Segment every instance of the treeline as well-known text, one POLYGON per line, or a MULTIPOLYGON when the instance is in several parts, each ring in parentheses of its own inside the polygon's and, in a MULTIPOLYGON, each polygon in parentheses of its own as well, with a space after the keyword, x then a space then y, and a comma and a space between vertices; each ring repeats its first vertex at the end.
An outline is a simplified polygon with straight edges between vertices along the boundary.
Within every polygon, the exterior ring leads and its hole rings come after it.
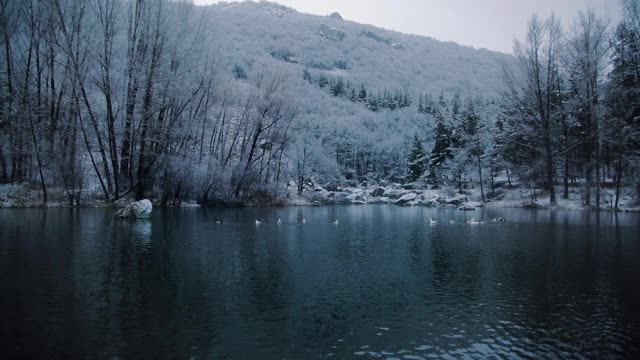
POLYGON ((378 89, 376 93, 362 84, 359 86, 355 86, 348 81, 345 83, 343 77, 330 77, 322 73, 317 76, 313 76, 306 68, 303 72, 303 79, 321 89, 325 89, 333 96, 346 98, 351 102, 363 104, 370 111, 376 112, 382 109, 387 109, 392 111, 409 107, 412 105, 411 97, 407 91, 391 91, 386 89, 382 90, 378 89))
POLYGON ((640 68, 640 0, 624 0, 624 19, 614 30, 608 20, 591 10, 579 13, 565 33, 559 18, 552 16, 544 20, 534 16, 529 22, 528 33, 525 41, 516 43, 515 50, 520 64, 519 75, 508 76, 500 127, 502 131, 500 138, 504 158, 512 165, 520 178, 538 183, 548 191, 551 204, 555 204, 558 197, 555 185, 562 184, 562 198, 568 198, 570 181, 580 178, 584 205, 607 206, 618 207, 622 186, 635 184, 640 192, 640 142, 640 124, 637 117, 640 106, 638 97, 640 68), (617 193, 612 203, 601 196, 603 187, 613 187, 617 193))
POLYGON ((292 82, 281 68, 301 66, 282 62, 255 64, 250 72, 235 65, 228 74, 219 70, 226 66, 203 45, 213 42, 202 12, 186 1, 102 0, 0 1, 0 183, 29 184, 40 188, 45 204, 52 189, 62 190, 71 205, 93 196, 111 202, 129 196, 154 198, 165 204, 178 204, 185 199, 212 200, 241 200, 260 195, 271 197, 296 181, 300 192, 310 183, 347 182, 354 186, 365 180, 422 181, 434 188, 446 187, 460 191, 478 187, 484 201, 498 194, 501 182, 545 189, 552 204, 579 186, 585 205, 617 207, 624 190, 640 187, 640 0, 624 0, 624 19, 614 27, 592 10, 580 14, 565 28, 557 17, 531 18, 525 41, 515 43, 516 68, 506 69, 504 94, 498 99, 487 99, 462 93, 412 96, 405 90, 374 89, 322 72, 315 75, 306 70, 292 82), (295 86, 312 86, 335 97, 362 105, 346 114, 319 107, 316 98, 297 99, 295 86), (603 198, 604 187, 615 191, 615 199, 603 198))
POLYGON ((623 187, 636 187, 636 197, 640 192, 640 47, 640 0, 624 0, 624 20, 612 31, 607 19, 590 10, 579 14, 565 33, 559 18, 552 15, 545 20, 535 16, 529 21, 527 39, 514 45, 519 67, 505 70, 506 85, 503 98, 497 103, 487 105, 468 98, 463 105, 455 96, 448 108, 442 96, 437 103, 428 95, 419 99, 419 112, 435 116, 432 151, 429 157, 422 156, 422 145, 415 140, 408 158, 408 171, 411 178, 425 176, 433 186, 452 185, 461 189, 466 174, 472 174, 485 199, 484 183, 489 183, 493 194, 495 176, 500 173, 513 176, 531 188, 544 188, 549 195, 551 204, 556 204, 558 187, 563 198, 568 199, 571 186, 580 186, 584 205, 618 207, 623 187), (602 199, 603 188, 615 188, 615 198, 602 199))
POLYGON ((433 145, 430 151, 426 151, 422 140, 416 133, 407 160, 408 179, 413 182, 423 177, 432 187, 450 186, 461 192, 470 187, 478 185, 481 191, 482 199, 486 201, 484 183, 487 182, 491 189, 490 194, 495 196, 496 184, 495 178, 503 171, 508 171, 508 166, 502 159, 497 137, 496 118, 499 113, 499 107, 496 101, 470 97, 463 99, 460 93, 455 93, 449 100, 442 93, 436 102, 429 93, 420 99, 419 112, 428 115, 433 119, 434 125, 431 136, 433 145))
POLYGON ((0 53, 0 183, 33 183, 41 188, 45 204, 49 188, 64 188, 69 204, 78 204, 84 195, 115 201, 132 193, 136 198, 153 197, 165 204, 178 203, 195 193, 204 202, 209 196, 240 197, 282 181, 281 164, 289 126, 295 113, 284 96, 286 80, 276 72, 266 70, 253 77, 250 86, 242 91, 218 85, 216 59, 201 45, 210 41, 207 29, 190 2, 159 0, 68 0, 34 1, 0 0, 1 46, 0 53))

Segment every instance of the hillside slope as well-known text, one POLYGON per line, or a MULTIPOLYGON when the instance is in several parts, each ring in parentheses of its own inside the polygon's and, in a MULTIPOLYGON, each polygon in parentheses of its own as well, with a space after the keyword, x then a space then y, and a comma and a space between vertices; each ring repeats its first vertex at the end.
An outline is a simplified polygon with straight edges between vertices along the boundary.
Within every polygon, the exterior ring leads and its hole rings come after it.
POLYGON ((354 83, 364 83, 373 88, 405 89, 413 93, 426 92, 435 93, 460 91, 471 94, 491 97, 498 95, 502 85, 502 67, 515 61, 513 56, 483 49, 479 50, 449 42, 443 42, 428 37, 404 34, 341 19, 337 14, 333 16, 317 16, 300 13, 290 8, 268 2, 248 2, 238 3, 221 3, 204 7, 209 28, 214 32, 217 46, 228 66, 238 65, 250 72, 257 63, 274 57, 283 62, 288 62, 292 68, 330 71, 338 73, 354 83))

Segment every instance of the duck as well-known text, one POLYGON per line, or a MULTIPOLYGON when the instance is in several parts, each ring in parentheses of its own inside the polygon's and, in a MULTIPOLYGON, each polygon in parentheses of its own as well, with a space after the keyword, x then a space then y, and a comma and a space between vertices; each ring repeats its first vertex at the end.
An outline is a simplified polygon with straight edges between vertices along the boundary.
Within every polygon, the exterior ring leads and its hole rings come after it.
POLYGON ((429 221, 430 225, 436 225, 437 223, 437 221, 432 219, 431 217, 429 221))
POLYGON ((338 225, 339 223, 339 222, 337 219, 333 221, 334 226, 335 225, 338 225))
POLYGON ((223 220, 216 218, 214 219, 215 223, 216 224, 223 224, 223 220))
POLYGON ((449 224, 454 224, 457 223, 453 220, 449 220, 449 224))
POLYGON ((257 220, 255 220, 255 225, 260 225, 261 223, 261 221, 257 220))
POLYGON ((503 222, 505 222, 505 219, 501 217, 497 217, 499 218, 495 218, 491 220, 492 223, 503 222))
POLYGON ((472 218, 468 220, 467 219, 467 223, 472 225, 476 225, 484 223, 481 221, 479 221, 474 218, 472 218))
POLYGON ((303 218, 301 222, 302 224, 306 224, 307 220, 306 222, 306 219, 303 218))
POLYGON ((278 219, 277 221, 277 225, 281 225, 282 223, 281 219, 278 219))

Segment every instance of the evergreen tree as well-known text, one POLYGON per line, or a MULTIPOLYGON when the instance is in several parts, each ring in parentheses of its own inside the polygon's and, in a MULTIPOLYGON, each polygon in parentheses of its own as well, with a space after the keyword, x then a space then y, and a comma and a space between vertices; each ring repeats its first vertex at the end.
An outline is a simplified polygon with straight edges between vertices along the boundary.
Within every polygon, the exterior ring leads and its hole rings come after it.
POLYGON ((359 101, 364 102, 368 101, 367 100, 367 92, 363 84, 362 84, 358 94, 358 97, 359 101))
POLYGON ((304 69, 303 72, 303 79, 308 82, 311 83, 312 83, 312 76, 310 72, 306 69, 304 69))
POLYGON ((430 158, 430 168, 429 179, 432 185, 439 187, 442 183, 442 170, 446 161, 453 159, 453 156, 451 146, 451 130, 447 125, 443 114, 439 112, 436 117, 436 125, 434 133, 435 143, 430 158))
POLYGON ((412 148, 407 161, 408 165, 408 179, 411 181, 416 181, 423 175, 426 168, 427 156, 424 150, 421 139, 416 135, 415 135, 412 148))
POLYGON ((460 97, 460 93, 456 92, 453 97, 451 103, 452 103, 451 110, 452 117, 454 121, 458 121, 458 116, 460 113, 461 102, 460 97))
POLYGON ((345 88, 344 83, 342 77, 339 77, 332 85, 330 88, 330 91, 332 95, 337 97, 345 94, 345 88))
POLYGON ((420 114, 424 114, 426 112, 424 106, 423 102, 423 98, 421 94, 419 97, 418 109, 418 113, 420 114))
MULTIPOLYGON (((606 104, 608 108, 610 120, 606 122, 605 131, 609 140, 609 146, 615 158, 615 176, 616 194, 614 207, 618 209, 622 180, 628 172, 629 165, 633 164, 633 157, 638 165, 639 152, 635 151, 635 156, 633 149, 640 149, 640 124, 637 120, 640 116, 640 69, 640 38, 638 33, 633 30, 633 25, 626 20, 617 27, 612 43, 613 59, 613 68, 609 75, 609 91, 606 98, 606 104)), ((636 185, 638 194, 640 194, 640 179, 636 185)))
POLYGON ((239 65, 234 65, 232 70, 233 74, 236 79, 247 79, 247 74, 245 70, 239 65))
POLYGON ((402 105, 401 107, 403 108, 411 106, 411 100, 409 95, 406 91, 402 97, 402 105))
POLYGON ((373 96, 368 99, 367 108, 372 111, 376 113, 379 109, 379 103, 377 97, 373 97, 373 96))
POLYGON ((424 113, 435 115, 434 110, 435 106, 431 95, 430 94, 426 94, 425 96, 424 103, 424 113))
POLYGON ((397 95, 397 94, 392 96, 391 94, 388 94, 387 101, 387 108, 391 110, 396 110, 398 106, 397 95))
POLYGON ((358 101, 358 97, 356 93, 355 88, 351 88, 350 93, 349 91, 348 99, 353 102, 357 102, 358 101))
POLYGON ((441 110, 442 111, 443 111, 447 108, 447 104, 444 93, 445 92, 441 91, 438 101, 438 104, 441 110))
POLYGON ((321 74, 318 79, 318 84, 320 88, 323 88, 328 85, 329 82, 327 78, 324 74, 321 74))
POLYGON ((380 107, 385 108, 390 108, 390 100, 388 92, 385 90, 382 100, 380 104, 380 107))

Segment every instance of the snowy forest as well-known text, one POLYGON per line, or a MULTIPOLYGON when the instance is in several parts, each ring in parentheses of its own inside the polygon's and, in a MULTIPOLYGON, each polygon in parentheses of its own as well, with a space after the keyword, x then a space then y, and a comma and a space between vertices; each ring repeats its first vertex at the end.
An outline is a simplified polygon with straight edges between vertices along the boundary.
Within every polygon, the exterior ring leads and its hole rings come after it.
POLYGON ((223 4, 201 7, 186 1, 150 0, 0 0, 0 189, 29 194, 40 204, 61 203, 74 206, 94 202, 114 203, 122 199, 152 198, 162 205, 178 205, 189 200, 204 204, 256 202, 266 204, 322 189, 390 184, 476 196, 480 202, 491 202, 510 190, 534 202, 540 196, 550 207, 573 195, 586 207, 618 209, 625 195, 627 205, 637 204, 640 192, 640 0, 622 0, 623 18, 617 23, 587 8, 571 19, 531 16, 526 37, 515 41, 513 57, 382 30, 345 21, 337 13, 327 17, 304 15, 272 3, 223 4), (266 40, 246 40, 243 31, 263 32, 266 40), (376 56, 390 64, 382 72, 371 59, 376 56), (293 38, 295 27, 304 27, 306 39, 293 38), (277 21, 290 21, 276 34, 271 26, 277 21), (427 44, 424 51, 413 53, 416 44, 427 44), (254 30, 233 30, 245 23, 254 30), (333 48, 316 57, 316 50, 333 48), (351 52, 334 50, 345 45, 351 52), (236 22, 223 23, 223 16, 236 22))

